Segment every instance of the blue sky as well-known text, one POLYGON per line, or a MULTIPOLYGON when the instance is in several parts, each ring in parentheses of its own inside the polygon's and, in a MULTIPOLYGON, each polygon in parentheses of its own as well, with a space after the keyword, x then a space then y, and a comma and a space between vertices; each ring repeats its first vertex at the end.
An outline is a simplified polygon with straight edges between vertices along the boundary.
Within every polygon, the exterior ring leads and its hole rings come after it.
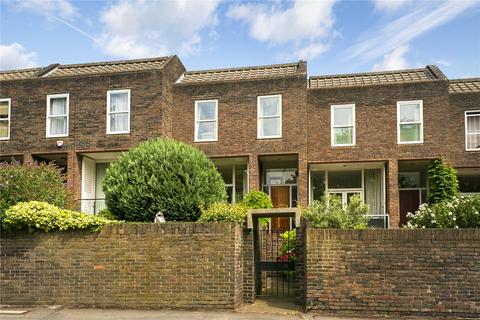
POLYGON ((383 0, 355 1, 290 1, 252 2, 214 1, 104 1, 42 0, 0 1, 0 70, 49 65, 51 63, 78 63, 159 56, 177 54, 189 70, 268 64, 307 60, 309 75, 346 73, 421 67, 435 63, 451 78, 480 76, 480 1, 466 0, 443 1, 383 0))

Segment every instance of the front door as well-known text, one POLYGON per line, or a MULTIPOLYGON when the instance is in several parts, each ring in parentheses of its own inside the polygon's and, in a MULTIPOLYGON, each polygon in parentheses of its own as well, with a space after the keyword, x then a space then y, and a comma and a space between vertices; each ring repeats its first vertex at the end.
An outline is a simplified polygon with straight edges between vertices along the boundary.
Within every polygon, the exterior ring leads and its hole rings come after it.
MULTIPOLYGON (((274 208, 290 208, 290 186, 272 186, 271 189, 270 194, 272 202, 274 208)), ((284 217, 279 218, 272 218, 272 223, 271 230, 281 230, 285 231, 290 229, 290 218, 284 217)))
POLYGON ((408 212, 414 213, 419 208, 420 202, 420 192, 417 190, 399 190, 400 198, 400 226, 406 225, 407 221, 407 217, 406 216, 408 212))

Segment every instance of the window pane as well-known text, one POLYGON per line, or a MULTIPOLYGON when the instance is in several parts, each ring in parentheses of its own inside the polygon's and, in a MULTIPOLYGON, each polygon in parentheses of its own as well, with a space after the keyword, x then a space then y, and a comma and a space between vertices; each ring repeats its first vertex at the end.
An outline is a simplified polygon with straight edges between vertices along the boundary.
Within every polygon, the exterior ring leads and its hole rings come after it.
POLYGON ((287 169, 284 172, 284 183, 287 184, 296 184, 297 182, 296 170, 294 169, 291 170, 287 169))
POLYGON ((211 121, 213 122, 199 122, 198 125, 197 140, 209 140, 216 139, 215 130, 215 122, 211 121))
POLYGON ((226 186, 227 198, 228 203, 232 203, 233 201, 233 187, 231 186, 226 186))
POLYGON ((341 128, 333 128, 334 132, 334 145, 351 144, 353 144, 353 128, 351 127, 345 127, 341 128))
POLYGON ((468 116, 467 119, 467 132, 472 133, 480 133, 480 116, 468 116))
POLYGON ((467 134, 467 148, 470 149, 476 149, 480 148, 480 133, 478 134, 467 134))
POLYGON ((400 107, 400 122, 420 122, 420 105, 416 103, 414 104, 402 104, 400 107))
POLYGON ((66 115, 67 113, 67 99, 65 98, 54 98, 50 100, 50 115, 53 116, 62 115, 66 115))
POLYGON ((212 101, 213 102, 198 102, 197 105, 197 113, 198 119, 196 120, 216 120, 216 103, 212 101))
POLYGON ((312 200, 320 200, 321 196, 323 196, 323 195, 325 191, 325 173, 322 171, 312 171, 310 174, 311 178, 312 198, 312 200))
POLYGON ((263 97, 261 98, 260 99, 260 116, 279 116, 280 114, 280 98, 278 97, 263 97))
POLYGON ((383 201, 382 184, 381 169, 365 169, 364 172, 364 194, 365 202, 368 206, 368 213, 371 215, 378 215, 383 214, 383 201))
POLYGON ((217 167, 217 169, 221 175, 223 179, 225 184, 232 184, 233 182, 233 167, 231 166, 219 166, 221 167, 217 167))
POLYGON ((0 121, 0 138, 7 138, 8 136, 8 121, 0 121))
POLYGON ((235 168, 235 198, 236 202, 240 202, 243 200, 243 196, 247 193, 247 165, 236 165, 235 168))
POLYGON ((284 175, 283 171, 272 171, 268 170, 266 174, 266 184, 269 185, 276 185, 283 184, 284 182, 284 175))
POLYGON ((297 207, 297 203, 298 195, 297 186, 292 186, 291 189, 291 207, 297 207))
POLYGON ((420 140, 420 124, 401 124, 400 127, 400 141, 403 142, 419 142, 420 140))
POLYGON ((361 171, 344 171, 338 172, 332 171, 328 173, 328 188, 333 189, 356 188, 362 188, 362 175, 361 171))
POLYGON ((459 188, 461 193, 480 193, 480 175, 460 175, 458 176, 459 184, 459 188))
POLYGON ((343 108, 335 108, 333 109, 334 115, 334 126, 349 126, 353 125, 353 110, 351 107, 345 108, 341 107, 343 108))
POLYGON ((51 118, 50 119, 50 135, 60 135, 67 134, 67 125, 66 127, 67 121, 67 117, 53 117, 51 118))
POLYGON ((124 132, 128 131, 128 113, 120 113, 116 114, 110 114, 110 132, 124 132))
POLYGON ((277 136, 281 135, 280 134, 280 125, 279 127, 280 122, 280 118, 268 118, 264 119, 260 119, 259 122, 260 128, 260 132, 262 137, 277 136))
POLYGON ((113 112, 124 111, 128 111, 128 93, 124 92, 126 93, 114 93, 110 94, 110 111, 113 112))
POLYGON ((4 101, 0 102, 0 119, 4 119, 8 118, 8 101, 4 101))

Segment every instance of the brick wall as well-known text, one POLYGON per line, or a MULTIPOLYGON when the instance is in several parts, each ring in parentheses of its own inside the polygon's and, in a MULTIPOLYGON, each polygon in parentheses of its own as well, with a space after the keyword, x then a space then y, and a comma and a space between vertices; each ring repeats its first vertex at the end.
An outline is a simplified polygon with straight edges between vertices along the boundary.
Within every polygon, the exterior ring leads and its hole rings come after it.
POLYGON ((429 230, 324 230, 307 227, 306 232, 306 309, 324 313, 381 314, 407 314, 451 316, 455 315, 480 317, 480 229, 448 230, 435 229, 429 230))
POLYGON ((101 233, 69 232, 25 234, 1 237, 0 300, 3 305, 34 305, 57 304, 72 306, 85 306, 131 308, 215 309, 232 309, 242 303, 242 232, 239 226, 231 223, 174 223, 170 224, 131 224, 104 227, 101 233))

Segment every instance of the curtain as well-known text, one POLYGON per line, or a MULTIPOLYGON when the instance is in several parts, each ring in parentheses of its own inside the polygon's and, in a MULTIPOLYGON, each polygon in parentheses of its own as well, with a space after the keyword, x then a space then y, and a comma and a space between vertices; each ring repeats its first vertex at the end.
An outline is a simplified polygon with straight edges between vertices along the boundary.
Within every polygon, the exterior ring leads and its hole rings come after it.
POLYGON ((50 121, 50 134, 53 135, 67 134, 67 107, 66 102, 67 104, 66 98, 56 98, 51 100, 50 121))
POLYGON ((467 119, 467 148, 472 149, 480 148, 480 115, 476 116, 468 116, 467 119))
POLYGON ((110 132, 121 132, 128 131, 128 123, 129 119, 128 112, 128 93, 117 93, 110 96, 110 112, 112 112, 110 115, 110 132))
POLYGON ((364 171, 365 187, 365 202, 369 207, 369 215, 379 215, 383 214, 383 197, 381 181, 381 169, 367 169, 364 171))

